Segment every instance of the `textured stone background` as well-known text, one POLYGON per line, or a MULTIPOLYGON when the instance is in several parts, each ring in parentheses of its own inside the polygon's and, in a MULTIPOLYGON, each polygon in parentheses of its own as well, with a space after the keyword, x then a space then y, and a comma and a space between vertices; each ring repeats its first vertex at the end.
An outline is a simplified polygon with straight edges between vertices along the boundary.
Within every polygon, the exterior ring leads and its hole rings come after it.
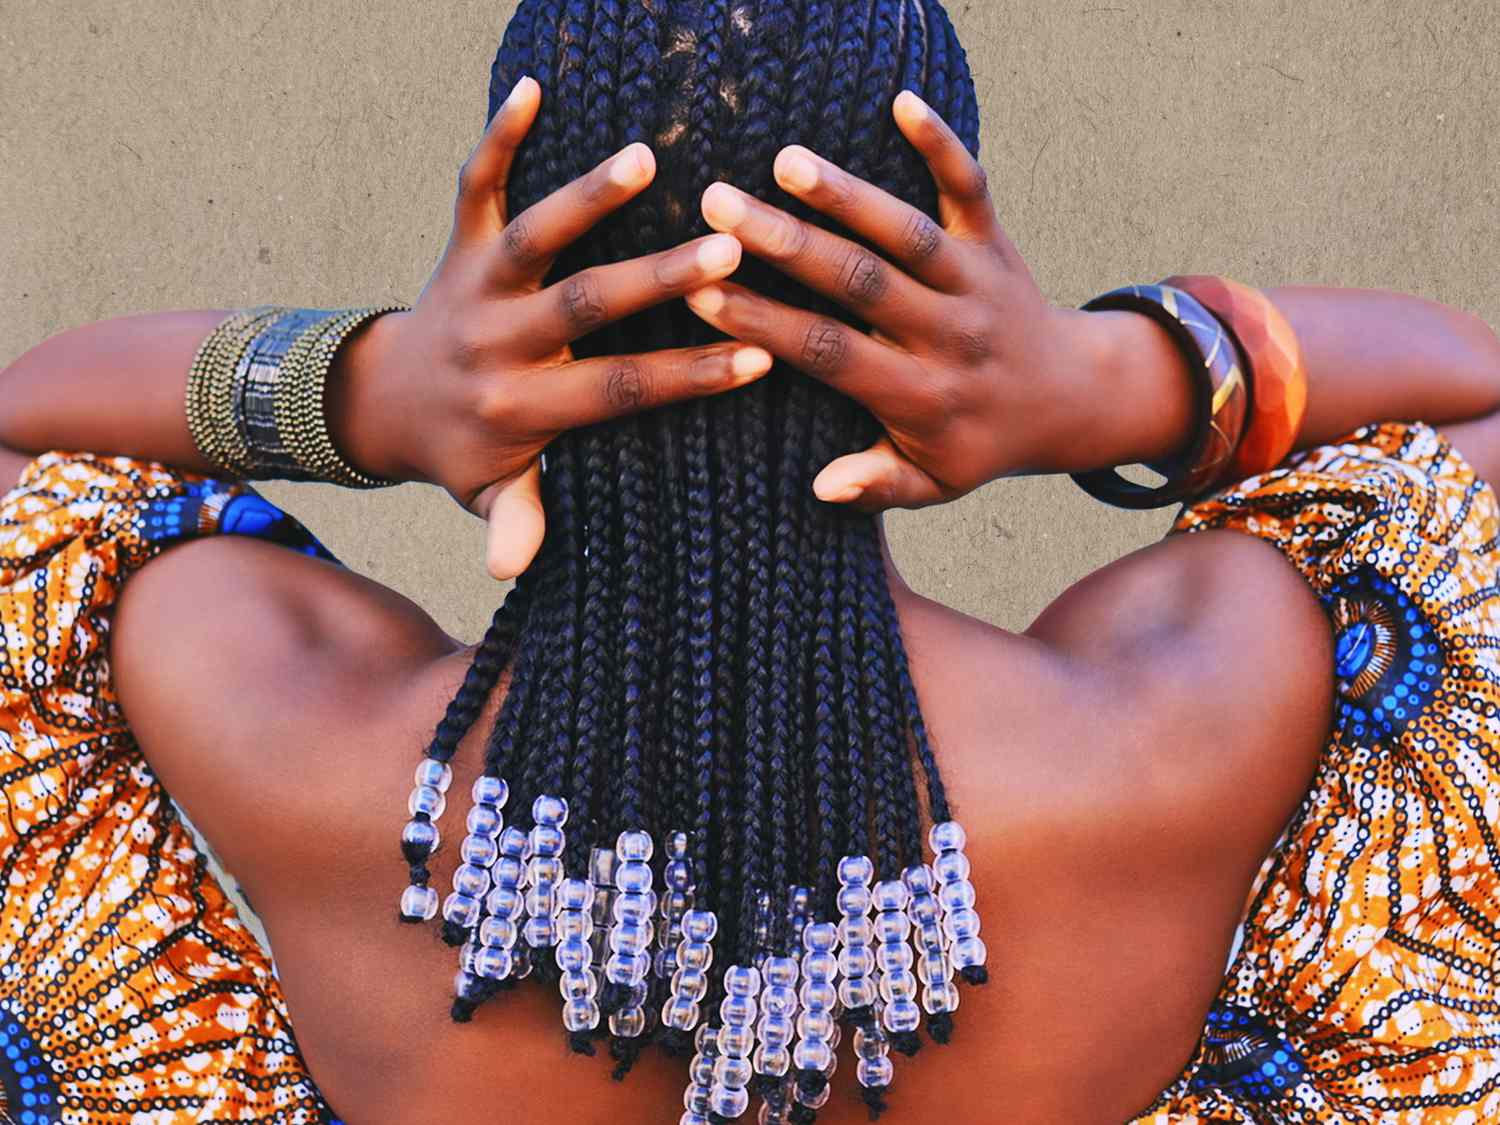
MULTIPOLYGON (((1176 272, 1221 271, 1258 284, 1295 281, 1401 288, 1475 310, 1499 325, 1500 20, 1493 0, 979 0, 949 5, 971 57, 984 108, 984 156, 1006 224, 1052 299, 1075 304, 1108 287, 1176 272)), ((275 302, 329 306, 415 298, 446 236, 456 171, 483 126, 488 67, 512 3, 246 0, 0 0, 0 364, 63 327, 130 311, 275 302)), ((899 560, 915 587, 1003 626, 1020 628, 1072 580, 1163 532, 1168 515, 1120 513, 1091 501, 1064 479, 998 483, 941 510, 893 516, 890 531, 899 560)), ((481 527, 434 490, 417 486, 361 497, 320 486, 281 486, 266 491, 305 520, 345 561, 417 599, 453 634, 475 640, 500 594, 481 567, 481 527)))

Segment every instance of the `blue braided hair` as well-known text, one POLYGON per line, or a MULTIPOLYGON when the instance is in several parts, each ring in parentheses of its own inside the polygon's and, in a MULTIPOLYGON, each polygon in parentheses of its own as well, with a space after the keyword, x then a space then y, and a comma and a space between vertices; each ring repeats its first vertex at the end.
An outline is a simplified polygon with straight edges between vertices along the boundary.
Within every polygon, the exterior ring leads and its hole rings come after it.
MULTIPOLYGON (((767 377, 740 390, 561 435, 547 451, 542 480, 548 527, 541 552, 499 609, 427 753, 448 760, 508 665, 509 688, 487 742, 485 772, 509 782, 508 816, 526 829, 533 799, 545 794, 567 799, 566 871, 585 878, 592 849, 612 847, 619 832, 641 829, 660 843, 685 831, 696 906, 717 914, 720 934, 705 1011, 724 995, 723 967, 771 952, 799 952, 783 909, 773 909, 767 935, 763 894, 783 904, 792 885, 811 887, 810 916, 835 919, 840 857, 870 855, 882 880, 923 861, 921 822, 952 817, 917 699, 872 517, 816 501, 810 481, 834 457, 866 447, 881 431, 865 409, 780 362, 767 377)), ((824 227, 831 222, 780 191, 770 172, 777 149, 797 141, 936 217, 936 193, 923 162, 891 122, 891 98, 911 87, 949 119, 970 151, 978 154, 978 113, 966 56, 938 0, 520 0, 491 69, 489 115, 524 73, 543 84, 540 115, 511 168, 510 209, 517 214, 632 140, 649 142, 658 157, 655 183, 559 256, 548 283, 590 266, 656 252, 707 232, 698 199, 720 178, 824 227)), ((677 300, 598 329, 573 345, 579 357, 709 343, 723 338, 677 300)), ((747 255, 735 280, 781 300, 866 328, 847 311, 747 255)), ((618 986, 599 996, 604 1014, 618 1013, 637 998, 618 986)), ((635 1036, 611 1042, 621 1077, 640 1047, 635 1036)), ((491 986, 454 1003, 459 1020, 499 990, 491 986)), ((456 945, 472 933, 449 923, 443 935, 456 945)), ((653 981, 649 1008, 661 1009, 661 984, 653 981)), ((821 1075, 797 1075, 816 1094, 821 1075)), ((949 1020, 928 1029, 946 1041, 949 1020)))

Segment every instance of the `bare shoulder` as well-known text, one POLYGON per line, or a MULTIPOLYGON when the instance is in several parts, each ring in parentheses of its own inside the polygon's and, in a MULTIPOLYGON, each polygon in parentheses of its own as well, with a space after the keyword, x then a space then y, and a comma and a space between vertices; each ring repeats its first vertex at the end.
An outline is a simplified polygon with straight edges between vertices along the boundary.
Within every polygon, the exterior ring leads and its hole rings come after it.
POLYGON ((164 552, 128 580, 116 609, 110 639, 113 680, 127 720, 149 763, 212 841, 263 839, 270 809, 288 826, 317 824, 328 808, 328 792, 350 773, 349 751, 363 731, 371 746, 393 715, 413 712, 411 694, 425 682, 421 672, 458 647, 420 608, 395 592, 343 568, 255 538, 222 536, 183 543, 164 552))
POLYGON ((248 696, 274 688, 278 693, 299 682, 302 691, 324 690, 338 682, 367 683, 428 662, 457 646, 418 605, 392 590, 340 566, 254 538, 225 535, 180 544, 163 553, 130 578, 117 606, 112 636, 112 664, 123 697, 145 701, 154 682, 192 680, 192 672, 236 671, 230 679, 248 696))
POLYGON ((1170 537, 1117 560, 1074 584, 1046 608, 1023 634, 1010 633, 921 598, 903 608, 903 628, 927 717, 954 788, 980 806, 1007 809, 1017 834, 1044 837, 1059 823, 1110 822, 1133 835, 1145 824, 1174 825, 1180 840, 1198 838, 1230 810, 1247 828, 1251 849, 1267 843, 1305 792, 1331 724, 1334 685, 1331 629, 1311 587, 1275 547, 1243 532, 1211 531, 1170 537))
POLYGON ((1108 701, 1117 736, 1132 742, 1135 761, 1149 763, 1171 778, 1172 801, 1200 807, 1211 814, 1236 800, 1243 814, 1278 826, 1304 793, 1331 727, 1334 694, 1333 643, 1329 621, 1309 583, 1272 543, 1238 531, 1216 530, 1172 536, 1125 556, 1076 583, 1044 610, 1027 632, 1087 671, 1108 701))

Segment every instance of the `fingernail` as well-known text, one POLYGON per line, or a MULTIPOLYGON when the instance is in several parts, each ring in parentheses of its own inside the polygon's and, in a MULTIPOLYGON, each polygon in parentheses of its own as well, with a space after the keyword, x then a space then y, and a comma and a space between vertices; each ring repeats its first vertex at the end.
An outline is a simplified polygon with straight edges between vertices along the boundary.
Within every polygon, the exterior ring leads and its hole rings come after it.
POLYGON ((687 294, 685 298, 687 302, 696 312, 709 317, 716 315, 723 308, 725 301, 724 291, 716 286, 707 286, 687 294))
POLYGON ((775 170, 778 179, 784 188, 797 192, 808 192, 817 185, 819 177, 817 166, 806 153, 796 148, 789 148, 780 153, 775 170))
POLYGON ((718 273, 733 266, 739 257, 740 247, 738 240, 728 235, 716 235, 700 244, 697 253, 698 264, 705 273, 718 273))
POLYGON ((634 186, 642 182, 648 177, 650 170, 646 162, 643 149, 640 145, 632 144, 625 152, 619 155, 611 166, 609 174, 612 181, 621 186, 627 187, 634 186))
POLYGON ((923 121, 931 112, 930 108, 924 100, 911 90, 903 90, 896 98, 896 108, 906 116, 911 124, 917 124, 923 121))
POLYGON ((762 374, 769 370, 773 362, 773 357, 765 349, 751 346, 739 349, 734 353, 731 363, 733 372, 737 377, 746 378, 762 374))
POLYGON ((738 190, 723 182, 716 182, 706 189, 703 198, 703 212, 705 217, 711 224, 731 229, 742 223, 749 211, 744 199, 738 190))
POLYGON ((854 483, 839 484, 836 480, 832 482, 821 482, 815 481, 814 486, 815 495, 826 503, 848 503, 858 498, 865 491, 861 485, 854 483))
POLYGON ((507 96, 502 106, 502 109, 509 109, 517 100, 530 76, 522 75, 516 82, 507 96))

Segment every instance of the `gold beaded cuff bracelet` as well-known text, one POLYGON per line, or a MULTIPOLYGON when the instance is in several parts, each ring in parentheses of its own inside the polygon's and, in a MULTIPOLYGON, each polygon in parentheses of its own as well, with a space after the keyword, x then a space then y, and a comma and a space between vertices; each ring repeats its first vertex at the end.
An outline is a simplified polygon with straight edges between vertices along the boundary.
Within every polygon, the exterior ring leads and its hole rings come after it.
POLYGON ((384 313, 405 310, 404 304, 337 310, 260 306, 234 313, 213 330, 200 347, 190 371, 187 392, 188 425, 196 446, 205 458, 231 475, 245 478, 323 481, 358 488, 375 488, 397 483, 361 473, 338 453, 328 428, 324 400, 327 378, 339 345, 359 326, 384 313))

